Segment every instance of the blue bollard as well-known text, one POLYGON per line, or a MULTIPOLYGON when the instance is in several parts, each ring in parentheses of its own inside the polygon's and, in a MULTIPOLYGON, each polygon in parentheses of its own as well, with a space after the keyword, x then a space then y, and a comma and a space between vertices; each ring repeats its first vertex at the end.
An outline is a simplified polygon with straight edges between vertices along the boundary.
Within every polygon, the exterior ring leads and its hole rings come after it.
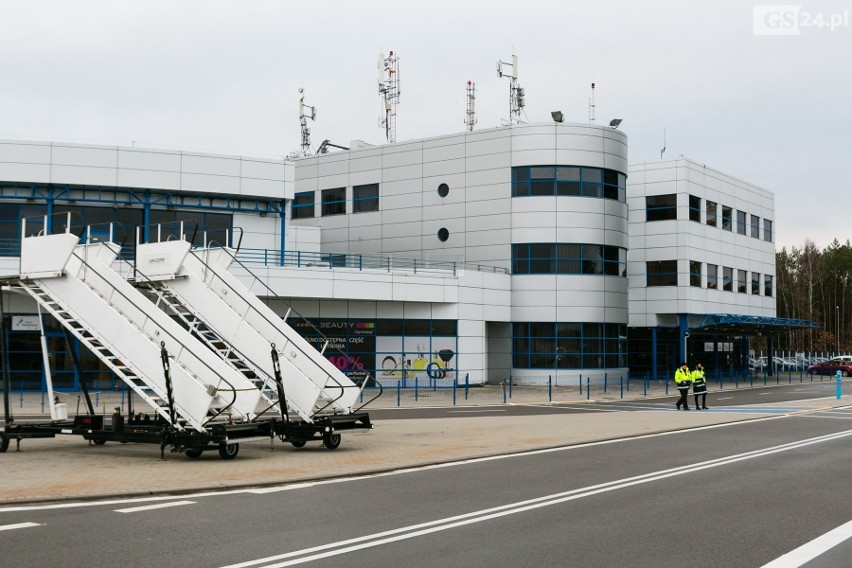
POLYGON ((623 377, 620 377, 620 398, 623 399, 624 393, 624 382, 623 377))
POLYGON ((552 402, 552 375, 548 375, 548 398, 549 402, 552 402))
POLYGON ((587 377, 586 382, 586 388, 587 400, 590 400, 590 381, 589 377, 587 377))
POLYGON ((579 392, 581 396, 583 392, 583 387, 582 376, 580 373, 579 378, 579 392))
POLYGON ((836 396, 837 400, 840 400, 842 395, 842 391, 841 387, 842 383, 842 377, 841 372, 839 369, 836 373, 836 396))
POLYGON ((419 377, 415 377, 415 401, 416 403, 419 399, 419 377))
POLYGON ((400 381, 398 381, 397 384, 397 407, 401 406, 401 386, 402 386, 400 381))
POLYGON ((454 377, 453 382, 453 406, 455 406, 457 401, 458 377, 454 377))
POLYGON ((465 380, 465 400, 468 400, 469 394, 469 373, 466 373, 465 380))
POLYGON ((605 371, 604 382, 604 393, 607 393, 607 391, 608 375, 605 371))
POLYGON ((649 379, 647 373, 646 375, 643 382, 643 396, 647 396, 648 387, 649 379))
POLYGON ((513 379, 511 375, 510 374, 509 381, 509 399, 512 399, 513 383, 513 379))
POLYGON ((503 403, 506 404, 507 402, 507 394, 506 381, 501 382, 503 397, 503 403))

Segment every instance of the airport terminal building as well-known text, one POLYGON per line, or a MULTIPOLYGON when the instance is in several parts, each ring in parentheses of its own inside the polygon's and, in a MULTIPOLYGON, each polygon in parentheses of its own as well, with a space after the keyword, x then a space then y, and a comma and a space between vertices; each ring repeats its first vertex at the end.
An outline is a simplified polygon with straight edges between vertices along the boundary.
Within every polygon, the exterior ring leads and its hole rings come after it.
MULTIPOLYGON (((347 150, 283 160, 122 147, 10 141, 0 142, 0 269, 3 275, 17 274, 21 232, 55 231, 71 219, 72 230, 106 238, 111 222, 114 241, 123 245, 124 272, 132 270, 134 243, 183 235, 198 245, 229 246, 239 249, 232 272, 281 315, 298 314, 304 319, 291 324, 318 346, 330 344, 346 355, 330 357, 340 369, 354 376, 371 374, 385 385, 419 379, 443 382, 497 383, 510 378, 518 384, 576 384, 579 376, 593 380, 635 374, 666 376, 681 357, 698 358, 734 369, 744 367, 751 335, 770 334, 788 323, 775 319, 774 197, 770 192, 684 158, 627 165, 627 135, 611 127, 554 123, 516 125, 376 146, 356 141, 347 150)), ((19 297, 4 296, 4 322, 14 388, 40 389, 44 381, 36 306, 19 297)), ((80 383, 58 326, 43 318, 55 387, 76 389, 80 383)), ((79 356, 91 381, 110 381, 110 371, 81 349, 79 356)))

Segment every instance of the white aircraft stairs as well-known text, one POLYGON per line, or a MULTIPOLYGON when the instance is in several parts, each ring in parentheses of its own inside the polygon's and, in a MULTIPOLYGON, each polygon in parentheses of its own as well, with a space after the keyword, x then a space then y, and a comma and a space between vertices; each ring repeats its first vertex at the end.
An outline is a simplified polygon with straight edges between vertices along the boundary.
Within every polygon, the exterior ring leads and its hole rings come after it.
POLYGON ((233 259, 233 250, 226 248, 206 248, 192 250, 190 243, 184 240, 137 244, 136 255, 137 285, 149 288, 156 297, 156 301, 176 315, 220 356, 238 361, 270 401, 276 401, 276 375, 280 376, 287 406, 306 422, 312 422, 318 414, 353 414, 364 383, 359 387, 270 308, 227 270, 233 259), (276 373, 276 365, 280 365, 280 373, 276 373))
POLYGON ((209 350, 200 347, 198 340, 152 303, 112 268, 120 247, 112 243, 80 244, 75 234, 66 233, 29 237, 22 240, 20 274, 12 288, 28 294, 75 336, 165 420, 178 430, 188 428, 205 433, 212 420, 249 421, 254 416, 261 394, 250 380, 209 350))

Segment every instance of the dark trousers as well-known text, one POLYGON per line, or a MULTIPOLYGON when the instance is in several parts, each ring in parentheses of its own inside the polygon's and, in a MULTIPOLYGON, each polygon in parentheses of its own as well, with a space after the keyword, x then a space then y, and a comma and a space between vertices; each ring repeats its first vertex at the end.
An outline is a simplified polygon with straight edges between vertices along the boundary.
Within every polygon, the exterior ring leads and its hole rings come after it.
POLYGON ((680 394, 680 398, 676 405, 679 410, 682 405, 684 409, 689 409, 688 405, 689 383, 677 386, 678 390, 680 394))
POLYGON ((696 384, 693 388, 694 399, 696 408, 706 408, 706 404, 707 390, 706 384, 696 384), (699 404, 699 396, 701 399, 701 404, 699 404))

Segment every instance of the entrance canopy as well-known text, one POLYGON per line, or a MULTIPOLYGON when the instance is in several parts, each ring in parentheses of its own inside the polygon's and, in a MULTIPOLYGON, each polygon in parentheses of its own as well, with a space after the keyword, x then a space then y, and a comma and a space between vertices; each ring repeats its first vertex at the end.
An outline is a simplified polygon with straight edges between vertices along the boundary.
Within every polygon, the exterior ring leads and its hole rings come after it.
POLYGON ((787 318, 731 314, 690 314, 690 329, 726 334, 747 335, 773 335, 778 333, 795 329, 816 329, 820 327, 817 323, 806 320, 787 318))

